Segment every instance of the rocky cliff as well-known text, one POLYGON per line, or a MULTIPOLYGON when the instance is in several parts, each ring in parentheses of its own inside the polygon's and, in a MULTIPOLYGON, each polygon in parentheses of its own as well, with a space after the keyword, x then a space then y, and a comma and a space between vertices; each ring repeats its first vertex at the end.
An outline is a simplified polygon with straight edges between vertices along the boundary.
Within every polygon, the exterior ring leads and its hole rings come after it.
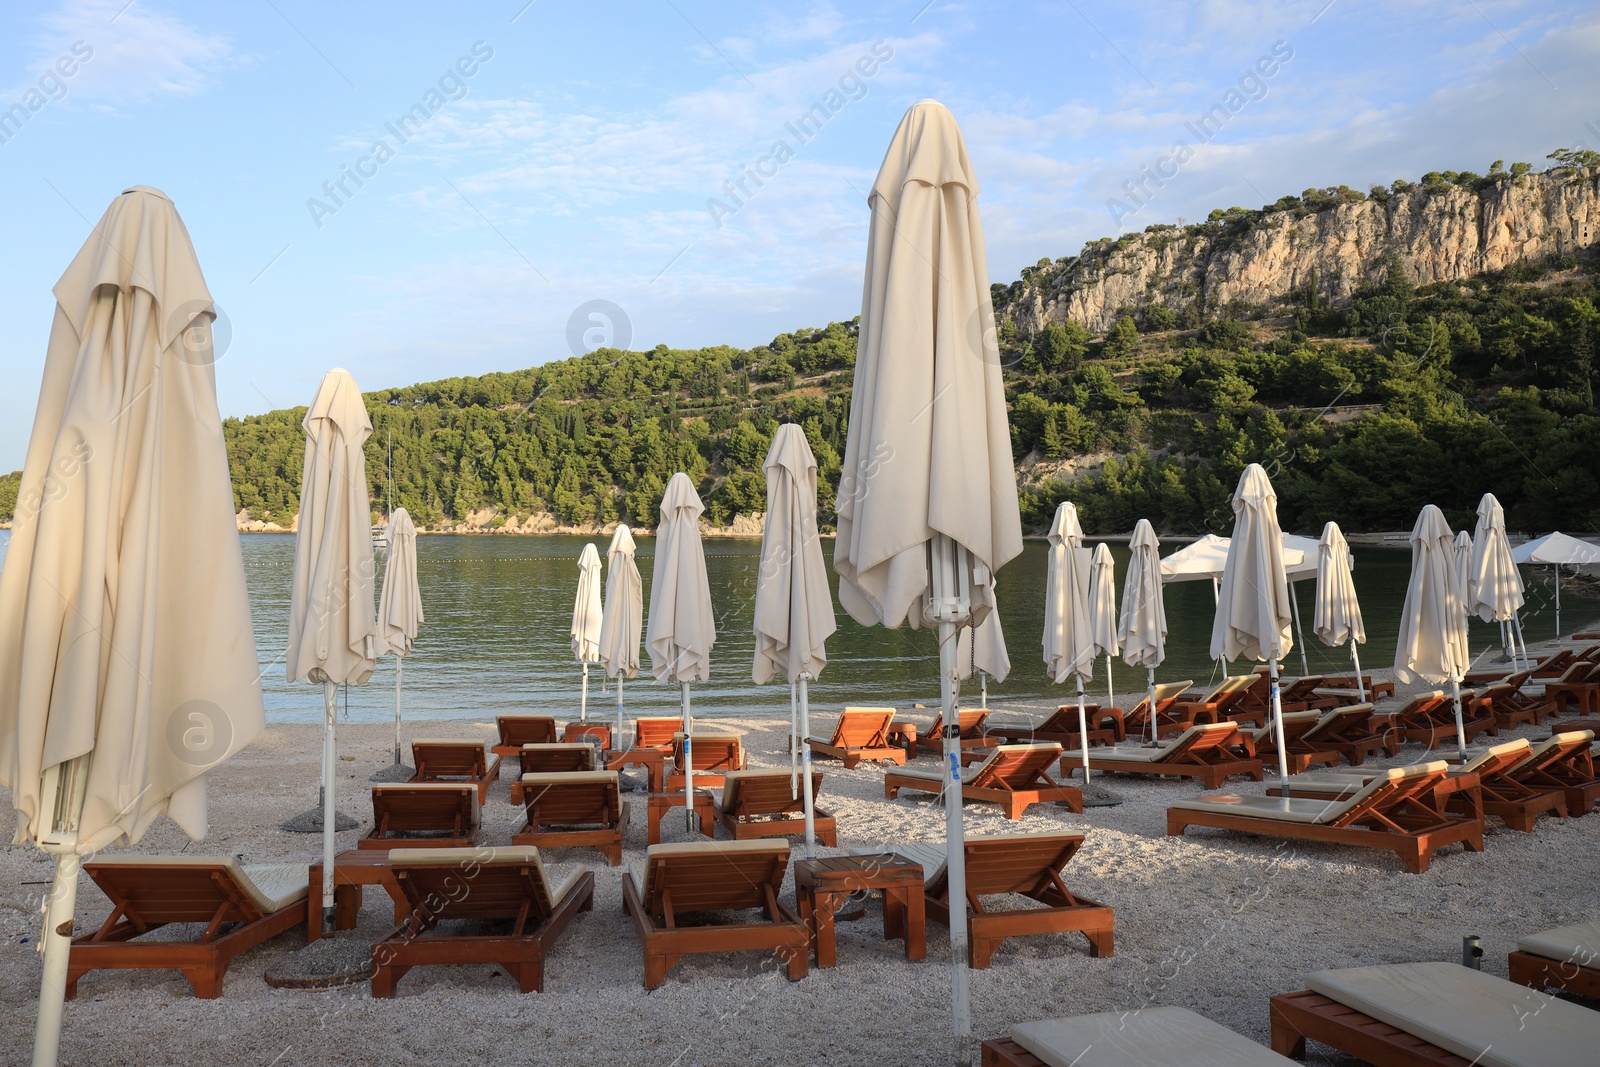
POLYGON ((1184 227, 1162 226, 1089 243, 1079 255, 1024 270, 1022 279, 996 294, 997 317, 1012 320, 1025 335, 1068 317, 1097 334, 1108 330, 1122 311, 1158 306, 1180 312, 1195 304, 1214 310, 1232 304, 1266 305, 1312 286, 1327 303, 1340 304, 1362 285, 1378 281, 1389 255, 1401 257, 1418 286, 1499 270, 1521 261, 1574 254, 1600 243, 1600 174, 1592 167, 1585 175, 1566 169, 1478 180, 1470 185, 1434 180, 1363 194, 1331 191, 1304 199, 1289 197, 1262 211, 1215 212, 1207 222, 1184 227))

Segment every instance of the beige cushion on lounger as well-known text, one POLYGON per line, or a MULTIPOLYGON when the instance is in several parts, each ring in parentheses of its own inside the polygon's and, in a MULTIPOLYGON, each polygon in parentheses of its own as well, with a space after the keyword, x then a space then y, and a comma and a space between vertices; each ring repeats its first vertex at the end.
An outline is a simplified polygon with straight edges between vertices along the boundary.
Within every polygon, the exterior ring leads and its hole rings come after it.
POLYGON ((1477 1067, 1565 1067, 1594 1062, 1600 1043, 1600 1013, 1454 963, 1423 962, 1321 971, 1307 976, 1309 989, 1467 1059, 1477 1067))
POLYGON ((758 852, 789 853, 788 841, 777 839, 756 839, 741 841, 700 841, 663 843, 648 846, 645 860, 632 864, 632 875, 641 893, 646 895, 648 889, 647 880, 650 860, 659 857, 670 857, 676 855, 724 854, 731 852, 758 852))
POLYGON ((1592 968, 1600 966, 1600 922, 1588 922, 1558 928, 1523 937, 1518 942, 1518 948, 1524 952, 1565 963, 1592 968))
POLYGON ((555 772, 532 772, 521 775, 520 781, 523 786, 534 785, 554 785, 589 782, 610 782, 620 784, 620 776, 618 771, 594 770, 589 771, 555 772))
POLYGON ((1010 1031, 1014 1041, 1050 1067, 1267 1067, 1287 1067, 1294 1062, 1245 1037, 1187 1009, 1176 1007, 1155 1007, 1126 1012, 1117 1011, 1014 1024, 1010 1031))
POLYGON ((413 740, 412 744, 445 745, 454 745, 486 747, 484 742, 480 739, 456 737, 454 738, 417 738, 413 740))
POLYGON ((1379 773, 1354 793, 1343 799, 1286 798, 1262 795, 1243 796, 1232 794, 1220 794, 1198 799, 1176 801, 1170 808, 1212 812, 1225 809, 1242 816, 1305 824, 1330 823, 1390 781, 1449 769, 1443 760, 1402 768, 1393 768, 1379 773))
POLYGON ((1369 715, 1374 710, 1371 702, 1357 704, 1346 705, 1326 710, 1321 715, 1315 727, 1307 732, 1304 739, 1315 740, 1325 730, 1342 719, 1369 715))
MULTIPOLYGON (((1286 729, 1289 725, 1310 722, 1320 722, 1322 714, 1314 709, 1295 712, 1284 712, 1283 719, 1286 729)), ((1270 739, 1274 739, 1276 735, 1276 729, 1269 714, 1266 725, 1248 731, 1258 744, 1270 739)))
MULTIPOLYGON (((963 768, 961 774, 963 784, 969 784, 981 773, 986 770, 1004 754, 1026 752, 1037 749, 1051 748, 1061 752, 1062 746, 1056 742, 1040 742, 1036 743, 1000 745, 991 749, 987 757, 979 763, 963 768)), ((943 770, 927 770, 895 769, 891 773, 898 777, 906 777, 943 784, 944 780, 943 770)))
MULTIPOLYGON (((558 886, 552 883, 544 867, 539 849, 531 846, 487 847, 438 849, 408 849, 388 852, 390 862, 402 865, 458 864, 464 867, 505 864, 509 865, 530 863, 545 886, 553 905, 558 905, 582 877, 586 870, 582 866, 571 872, 558 886)), ((463 877, 470 881, 470 873, 464 873, 463 877)))
POLYGON ((477 802, 478 797, 477 788, 474 784, 463 782, 422 782, 414 783, 376 784, 371 787, 374 794, 414 790, 437 791, 450 791, 470 797, 474 801, 469 806, 472 829, 477 830, 481 825, 481 813, 482 805, 477 802))
MULTIPOLYGON (((942 844, 915 842, 911 843, 898 843, 880 848, 856 847, 849 850, 850 855, 881 855, 886 851, 916 863, 922 867, 925 885, 930 885, 944 872, 947 859, 946 845, 942 844)), ((970 836, 965 841, 997 842, 1015 840, 1025 840, 1041 837, 1059 836, 1055 833, 1019 833, 1013 834, 970 836)))
POLYGON ((275 912, 307 896, 309 863, 283 863, 243 865, 234 857, 184 855, 150 856, 117 855, 95 857, 94 863, 132 867, 153 865, 172 866, 223 866, 257 906, 265 913, 275 912))
MULTIPOLYGON (((693 731, 692 741, 709 741, 720 742, 735 741, 742 742, 742 735, 724 732, 693 731)), ((674 742, 681 742, 686 736, 680 731, 673 734, 674 742)))
POLYGON ((1132 743, 1124 743, 1091 751, 1091 758, 1098 756, 1110 759, 1145 762, 1161 762, 1179 743, 1187 743, 1190 738, 1210 732, 1231 731, 1238 727, 1232 722, 1209 724, 1198 724, 1187 728, 1181 733, 1159 743, 1154 747, 1132 743))

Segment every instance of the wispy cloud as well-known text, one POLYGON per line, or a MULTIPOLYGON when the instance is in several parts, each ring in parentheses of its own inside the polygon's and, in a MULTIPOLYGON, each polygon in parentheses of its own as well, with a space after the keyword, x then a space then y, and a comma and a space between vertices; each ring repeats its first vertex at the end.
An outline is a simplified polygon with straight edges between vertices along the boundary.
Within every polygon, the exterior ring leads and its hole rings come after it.
POLYGON ((44 68, 81 41, 93 49, 93 57, 72 80, 72 99, 112 107, 167 95, 190 96, 207 90, 225 64, 239 59, 227 38, 203 30, 164 9, 153 0, 144 0, 130 5, 127 0, 66 0, 58 9, 44 16, 30 41, 35 67, 44 68))

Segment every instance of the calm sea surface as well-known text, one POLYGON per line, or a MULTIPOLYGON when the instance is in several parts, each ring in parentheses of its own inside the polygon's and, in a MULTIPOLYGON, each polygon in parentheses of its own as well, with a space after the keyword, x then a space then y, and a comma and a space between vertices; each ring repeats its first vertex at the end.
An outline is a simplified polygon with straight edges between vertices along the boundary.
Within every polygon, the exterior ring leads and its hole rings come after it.
MULTIPOLYGON (((419 578, 426 619, 403 672, 406 717, 484 721, 504 711, 541 711, 563 717, 578 715, 581 668, 571 660, 568 637, 582 537, 428 536, 418 538, 419 578)), ((840 609, 826 669, 812 688, 812 707, 824 715, 844 704, 932 705, 938 702, 936 642, 928 630, 861 628, 840 609)), ((711 681, 693 688, 694 707, 699 715, 788 714, 787 685, 756 686, 751 682, 752 620, 760 542, 706 539, 705 550, 718 631, 711 681)), ((320 690, 312 685, 284 681, 283 658, 295 540, 293 536, 241 535, 269 720, 289 722, 318 721, 321 714, 320 690)), ((1045 676, 1040 647, 1047 546, 1029 541, 1022 555, 1000 571, 997 591, 1013 670, 1007 681, 990 683, 991 704, 1064 699, 1071 687, 1054 685, 1045 676)), ((1408 551, 1356 547, 1355 578, 1368 633, 1362 666, 1387 667, 1391 660, 1409 567, 1408 551)), ((1169 627, 1167 659, 1157 678, 1209 680, 1218 672, 1207 651, 1214 610, 1209 581, 1169 584, 1165 598, 1169 627)), ((366 686, 348 686, 349 720, 379 723, 393 717, 394 660, 385 657, 366 686)), ((641 676, 625 686, 626 708, 632 713, 672 713, 677 708, 677 687, 649 679, 648 655, 641 655, 641 676)), ((1524 568, 1531 610, 1523 618, 1529 641, 1554 636, 1548 568, 1524 568)), ((1312 635, 1306 649, 1314 673, 1348 671, 1348 650, 1326 648, 1312 635)), ((591 668, 590 716, 614 716, 615 690, 591 668)), ((1600 614, 1593 602, 1570 595, 1563 606, 1566 630, 1600 614)), ((1498 627, 1472 621, 1472 651, 1498 656, 1498 627)), ((648 607, 654 538, 640 537, 637 553, 648 607)), ((1144 687, 1144 670, 1114 667, 1119 691, 1144 687)), ((1315 582, 1298 585, 1303 621, 1311 626, 1315 582)), ((1125 546, 1112 545, 1119 589, 1128 556, 1125 546)), ((1104 658, 1090 693, 1104 691, 1104 658)), ((1299 673, 1299 654, 1293 651, 1285 672, 1299 673)), ((10 534, 0 530, 0 559, 10 534)), ((823 545, 831 566, 832 541, 823 545)), ((606 539, 595 539, 603 559, 606 539)))

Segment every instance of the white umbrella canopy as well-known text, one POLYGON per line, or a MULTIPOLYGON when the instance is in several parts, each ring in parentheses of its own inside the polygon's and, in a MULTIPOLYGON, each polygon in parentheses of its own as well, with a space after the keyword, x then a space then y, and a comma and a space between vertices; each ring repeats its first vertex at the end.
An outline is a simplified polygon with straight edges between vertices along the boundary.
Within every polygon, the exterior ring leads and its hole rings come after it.
POLYGON ((1000 619, 997 602, 982 623, 975 627, 961 627, 958 635, 956 660, 962 681, 970 679, 975 671, 1003 682, 1009 674, 1011 665, 1000 619))
POLYGON ((1117 635, 1123 661, 1129 665, 1146 667, 1148 674, 1148 692, 1151 704, 1151 741, 1156 740, 1156 717, 1154 713, 1155 670, 1164 660, 1167 629, 1160 569, 1159 542, 1149 520, 1139 519, 1130 541, 1131 558, 1124 580, 1123 595, 1117 635))
POLYGON ((324 927, 331 930, 333 917, 334 837, 337 826, 335 713, 337 684, 367 681, 375 664, 377 630, 373 604, 373 568, 370 499, 362 447, 373 430, 359 389, 349 372, 336 368, 325 375, 303 421, 306 438, 286 655, 287 681, 306 680, 323 685, 324 725, 322 800, 324 927))
POLYGON ((1362 674, 1357 646, 1366 642, 1364 623, 1353 580, 1353 556, 1338 524, 1331 521, 1325 525, 1319 544, 1317 586, 1314 620, 1314 633, 1328 646, 1349 645, 1356 673, 1358 693, 1362 702, 1366 700, 1365 680, 1362 674))
POLYGON ((617 735, 613 742, 614 747, 623 747, 623 680, 637 676, 643 625, 642 582, 635 559, 636 546, 629 526, 619 523, 613 533, 607 554, 607 573, 599 642, 601 659, 606 676, 617 679, 617 735))
POLYGON ((803 764, 803 804, 807 857, 813 856, 815 835, 810 746, 803 740, 809 736, 808 683, 818 677, 826 662, 825 641, 837 630, 817 525, 817 462, 802 429, 794 423, 779 425, 764 463, 767 485, 767 517, 763 535, 754 612, 755 649, 752 674, 755 684, 763 684, 778 675, 791 683, 791 711, 795 712, 795 690, 798 686, 798 720, 791 723, 792 772, 796 749, 803 764))
MULTIPOLYGON (((956 658, 959 627, 981 625, 993 608, 993 573, 1022 551, 1019 507, 975 179, 959 128, 946 107, 927 99, 909 108, 895 133, 869 196, 871 213, 858 348, 843 469, 837 500, 838 534, 834 556, 842 606, 862 625, 938 626, 943 721, 954 728, 960 680, 956 658)), ((966 884, 959 786, 958 736, 946 733, 946 865, 952 898, 962 900, 966 884)), ((951 912, 952 994, 957 1061, 971 1059, 965 910, 951 912)))
POLYGON ((1081 547, 1083 533, 1074 504, 1063 501, 1057 508, 1048 535, 1047 580, 1042 647, 1047 673, 1057 685, 1076 675, 1082 761, 1086 782, 1089 774, 1088 734, 1084 704, 1084 685, 1092 674, 1095 654, 1090 622, 1088 601, 1090 569, 1089 553, 1081 547))
POLYGON ((1549 565, 1555 567, 1555 624, 1557 637, 1561 634, 1560 606, 1560 569, 1561 565, 1586 566, 1600 565, 1600 547, 1556 531, 1524 543, 1511 552, 1514 563, 1549 565))
POLYGON ((1462 726, 1459 684, 1470 663, 1466 617, 1450 529, 1441 511, 1431 503, 1423 508, 1411 534, 1412 564, 1398 635, 1394 667, 1396 679, 1405 684, 1420 680, 1438 684, 1448 680, 1452 685, 1457 721, 1459 754, 1465 759, 1465 738, 1462 726))
POLYGON ((1231 659, 1241 656, 1269 662, 1273 718, 1277 735, 1280 781, 1288 780, 1287 753, 1283 735, 1278 683, 1278 664, 1292 646, 1292 611, 1283 559, 1284 547, 1276 513, 1277 497, 1262 466, 1252 463, 1243 470, 1232 501, 1235 519, 1226 568, 1221 579, 1218 606, 1211 639, 1212 657, 1231 659))
MULTIPOLYGON (((1166 582, 1192 581, 1209 578, 1213 581, 1214 600, 1220 599, 1220 583, 1226 564, 1231 539, 1208 534, 1162 559, 1162 579, 1166 582)), ((1310 673, 1303 646, 1304 633, 1300 623, 1297 599, 1292 582, 1316 578, 1317 571, 1318 541, 1307 537, 1280 533, 1282 546, 1281 557, 1290 586, 1289 591, 1296 638, 1302 642, 1301 655, 1303 672, 1310 673)))
POLYGON ((379 600, 377 642, 379 654, 387 653, 396 656, 396 685, 394 767, 403 767, 401 740, 401 689, 404 657, 410 653, 424 618, 417 576, 416 529, 407 510, 402 507, 394 511, 387 524, 386 534, 389 547, 384 581, 379 600))
POLYGON ((81 856, 120 842, 136 843, 163 812, 196 840, 207 832, 205 772, 246 745, 265 727, 259 671, 212 366, 212 302, 187 232, 170 199, 142 185, 115 198, 53 290, 57 302, 0 590, 0 776, 17 815, 15 843, 33 842, 58 857, 45 920, 43 977, 33 1063, 56 1062, 70 935, 81 856))
POLYGON ((1452 544, 1452 556, 1455 568, 1464 611, 1470 612, 1472 571, 1473 542, 1470 533, 1464 530, 1457 533, 1452 544))
POLYGON ((579 579, 569 636, 574 657, 582 666, 583 674, 580 701, 580 721, 586 721, 589 666, 601 660, 600 637, 603 620, 601 584, 601 563, 596 547, 590 542, 583 547, 578 563, 579 579))
POLYGON ((710 653, 715 641, 715 624, 698 521, 705 508, 687 475, 680 471, 670 478, 661 503, 647 631, 653 677, 680 685, 684 740, 686 816, 691 828, 695 825, 693 798, 692 725, 690 684, 709 679, 710 653))
POLYGON ((1521 635, 1519 612, 1525 602, 1524 588, 1518 568, 1512 557, 1506 534, 1503 509, 1494 494, 1486 493, 1479 503, 1466 591, 1467 610, 1487 622, 1496 622, 1502 625, 1503 644, 1514 661, 1516 647, 1521 635))
POLYGON ((1120 648, 1117 636, 1117 614, 1115 595, 1114 560, 1106 543, 1098 543, 1092 555, 1088 594, 1088 604, 1093 656, 1106 655, 1108 698, 1108 706, 1115 704, 1114 685, 1111 672, 1111 658, 1119 653, 1120 648))

